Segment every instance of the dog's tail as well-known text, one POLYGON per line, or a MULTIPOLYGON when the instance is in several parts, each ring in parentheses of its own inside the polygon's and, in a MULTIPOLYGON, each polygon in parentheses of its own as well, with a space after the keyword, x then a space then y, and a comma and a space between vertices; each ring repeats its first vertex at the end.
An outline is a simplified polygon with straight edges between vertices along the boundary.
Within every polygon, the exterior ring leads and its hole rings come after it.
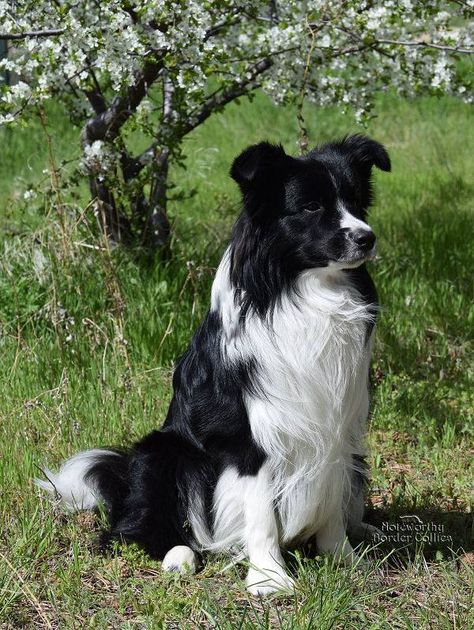
POLYGON ((64 462, 56 474, 47 468, 42 470, 47 480, 37 479, 33 480, 37 485, 60 498, 69 511, 94 509, 101 500, 108 504, 108 492, 103 492, 105 485, 109 486, 113 481, 119 490, 123 490, 126 485, 125 476, 127 465, 127 456, 118 452, 102 449, 92 449, 78 453, 64 462), (107 485, 104 472, 110 470, 110 477, 107 485))
POLYGON ((182 545, 197 547, 189 521, 190 514, 204 505, 208 488, 212 485, 213 474, 203 450, 178 433, 171 431, 155 431, 128 451, 97 449, 80 452, 64 462, 57 473, 44 469, 46 480, 35 479, 36 484, 60 498, 69 510, 94 509, 100 502, 106 507, 110 528, 102 535, 102 546, 106 546, 114 539, 127 542, 136 542, 152 556, 161 559, 173 546, 182 545))

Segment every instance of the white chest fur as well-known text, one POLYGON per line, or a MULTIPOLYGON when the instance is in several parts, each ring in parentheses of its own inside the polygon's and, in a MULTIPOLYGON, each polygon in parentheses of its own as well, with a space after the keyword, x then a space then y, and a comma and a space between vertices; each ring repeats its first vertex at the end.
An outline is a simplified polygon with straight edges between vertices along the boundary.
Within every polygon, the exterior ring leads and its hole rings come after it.
POLYGON ((253 437, 267 455, 273 481, 273 497, 280 519, 282 543, 312 535, 323 525, 334 504, 342 501, 350 486, 349 477, 353 453, 362 454, 365 425, 368 412, 368 373, 371 343, 366 340, 367 323, 373 318, 343 272, 322 270, 306 271, 298 279, 296 291, 284 296, 274 310, 271 318, 263 319, 252 313, 248 315, 243 328, 238 326, 239 312, 228 277, 229 263, 226 254, 219 268, 213 288, 213 307, 220 310, 224 327, 223 354, 229 362, 254 358, 257 368, 255 392, 246 395, 245 401, 253 437))

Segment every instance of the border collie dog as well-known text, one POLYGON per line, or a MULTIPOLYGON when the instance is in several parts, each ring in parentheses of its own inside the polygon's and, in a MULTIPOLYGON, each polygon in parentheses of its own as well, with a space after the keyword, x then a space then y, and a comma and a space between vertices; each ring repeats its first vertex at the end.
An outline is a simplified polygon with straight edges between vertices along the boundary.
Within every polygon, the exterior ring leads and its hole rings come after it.
POLYGON ((359 562, 346 534, 363 532, 364 487, 364 442, 369 407, 368 382, 373 330, 378 307, 375 288, 364 263, 375 256, 376 238, 365 217, 372 198, 371 167, 390 171, 390 159, 382 144, 358 134, 313 150, 304 157, 289 157, 281 147, 264 142, 247 148, 232 164, 231 175, 242 191, 243 207, 213 282, 210 309, 176 368, 173 380, 174 393, 164 425, 127 451, 94 449, 77 454, 64 463, 57 474, 46 471, 47 481, 36 481, 41 487, 58 494, 71 509, 92 509, 100 502, 106 506, 110 527, 103 535, 104 546, 115 540, 137 543, 153 557, 162 560, 165 571, 195 571, 199 554, 208 551, 225 552, 239 559, 248 558, 247 588, 256 595, 293 588, 293 581, 286 571, 281 549, 316 537, 318 549, 351 564, 359 562))

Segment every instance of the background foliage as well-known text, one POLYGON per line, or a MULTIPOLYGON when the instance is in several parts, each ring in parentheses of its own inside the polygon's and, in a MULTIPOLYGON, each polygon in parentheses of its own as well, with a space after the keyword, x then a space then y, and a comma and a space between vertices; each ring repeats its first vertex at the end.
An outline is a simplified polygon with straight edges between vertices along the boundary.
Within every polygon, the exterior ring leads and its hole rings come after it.
POLYGON ((80 179, 89 183, 92 204, 102 229, 113 242, 128 245, 141 244, 149 254, 166 253, 171 229, 167 214, 167 200, 192 194, 192 189, 172 189, 178 182, 169 177, 170 165, 183 163, 188 135, 233 100, 261 88, 277 103, 296 102, 300 150, 305 151, 308 141, 302 107, 306 98, 318 105, 336 104, 345 111, 349 106, 358 120, 370 114, 376 93, 394 89, 399 95, 451 94, 472 102, 472 80, 461 59, 473 54, 474 8, 472 0, 393 1, 378 2, 354 0, 220 0, 211 2, 199 0, 26 0, 0 0, 0 40, 11 43, 10 56, 0 61, 0 69, 16 74, 17 80, 10 85, 0 82, 0 123, 11 124, 24 120, 50 100, 67 109, 78 127, 73 140, 82 149, 80 162, 70 181, 73 185, 80 179))

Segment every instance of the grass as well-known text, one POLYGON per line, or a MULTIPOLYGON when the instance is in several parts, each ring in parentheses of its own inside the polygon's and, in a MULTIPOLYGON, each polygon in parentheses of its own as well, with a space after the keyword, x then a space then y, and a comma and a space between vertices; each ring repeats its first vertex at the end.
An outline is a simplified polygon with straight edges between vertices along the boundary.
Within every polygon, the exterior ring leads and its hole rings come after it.
MULTIPOLYGON (((129 443, 162 423, 169 399, 172 366, 205 312, 214 270, 237 211, 237 193, 227 174, 231 159, 248 143, 264 138, 283 142, 288 151, 296 150, 297 127, 294 110, 275 108, 260 94, 252 104, 234 105, 196 131, 186 142, 187 170, 175 169, 173 175, 178 190, 198 189, 195 196, 170 206, 175 229, 172 260, 152 267, 139 267, 132 252, 111 251, 98 237, 84 194, 63 200, 67 211, 58 216, 53 198, 44 192, 49 169, 44 128, 38 123, 2 136, 3 160, 0 165, 0 244, 0 389, 0 474, 2 526, 0 532, 0 627, 95 628, 471 628, 473 560, 472 481, 474 397, 472 359, 474 254, 468 233, 472 220, 473 131, 468 107, 450 99, 424 99, 408 102, 389 96, 382 98, 367 132, 386 144, 393 159, 393 174, 376 173, 377 199, 371 220, 380 242, 380 260, 371 268, 384 306, 378 330, 373 367, 373 416, 369 439, 373 477, 369 498, 370 520, 400 526, 408 514, 443 527, 450 539, 393 550, 389 544, 373 553, 375 559, 367 569, 352 571, 300 551, 289 557, 299 584, 295 596, 253 600, 242 587, 243 567, 225 570, 225 559, 212 557, 196 577, 166 576, 136 548, 129 547, 113 558, 94 555, 98 519, 90 514, 68 515, 37 492, 30 481, 44 462, 52 466, 79 449, 92 446, 129 443), (27 201, 22 194, 33 185, 39 194, 27 201)), ((357 129, 352 120, 333 109, 317 110, 308 106, 306 114, 311 136, 321 142, 357 129)), ((56 163, 76 156, 77 133, 60 111, 50 110, 47 120, 56 163)))

